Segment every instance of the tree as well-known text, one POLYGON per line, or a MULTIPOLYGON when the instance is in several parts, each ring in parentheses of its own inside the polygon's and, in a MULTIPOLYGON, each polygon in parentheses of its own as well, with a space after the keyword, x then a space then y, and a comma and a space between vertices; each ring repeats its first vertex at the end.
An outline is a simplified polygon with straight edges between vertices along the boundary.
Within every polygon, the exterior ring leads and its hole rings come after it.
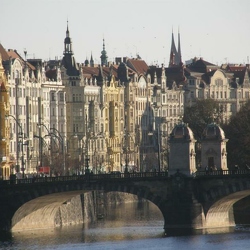
POLYGON ((199 164, 201 161, 201 146, 200 142, 201 142, 204 130, 209 123, 215 122, 218 124, 222 123, 223 114, 223 110, 219 104, 218 102, 213 99, 196 99, 196 103, 193 106, 185 108, 184 113, 183 121, 188 124, 189 128, 190 127, 194 134, 194 136, 197 141, 196 146, 195 144, 196 150, 196 162, 199 164))
POLYGON ((250 101, 249 101, 233 116, 232 116, 228 124, 224 125, 223 128, 227 139, 230 139, 227 143, 227 157, 229 169, 239 164, 240 168, 245 168, 246 164, 250 165, 250 101))
POLYGON ((196 98, 196 102, 193 106, 185 108, 184 113, 183 121, 188 124, 192 131, 193 131, 195 139, 199 142, 202 138, 202 135, 204 130, 207 125, 213 122, 215 122, 218 124, 222 123, 222 117, 223 111, 218 102, 213 99, 205 99, 201 100, 196 98))

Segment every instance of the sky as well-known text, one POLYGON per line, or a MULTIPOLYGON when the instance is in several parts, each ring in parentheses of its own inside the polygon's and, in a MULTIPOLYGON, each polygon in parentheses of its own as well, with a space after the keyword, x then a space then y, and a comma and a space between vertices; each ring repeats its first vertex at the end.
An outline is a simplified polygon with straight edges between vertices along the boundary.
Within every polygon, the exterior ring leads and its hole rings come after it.
POLYGON ((250 0, 0 0, 0 7, 1 11, 0 18, 0 42, 5 49, 16 49, 19 54, 24 57, 24 50, 27 50, 27 58, 39 58, 45 60, 62 58, 64 47, 64 39, 66 35, 67 21, 69 26, 70 36, 72 38, 74 55, 78 63, 83 63, 87 57, 89 60, 92 52, 95 63, 99 63, 103 44, 103 37, 105 41, 105 45, 109 61, 114 61, 114 57, 126 57, 135 58, 137 54, 150 65, 163 64, 168 65, 170 55, 171 39, 173 30, 176 46, 178 42, 178 31, 180 32, 182 57, 184 63, 194 57, 201 57, 205 60, 218 65, 225 63, 233 63, 242 64, 249 63, 250 51, 250 30, 249 25, 250 17, 249 13, 250 5, 250 0))

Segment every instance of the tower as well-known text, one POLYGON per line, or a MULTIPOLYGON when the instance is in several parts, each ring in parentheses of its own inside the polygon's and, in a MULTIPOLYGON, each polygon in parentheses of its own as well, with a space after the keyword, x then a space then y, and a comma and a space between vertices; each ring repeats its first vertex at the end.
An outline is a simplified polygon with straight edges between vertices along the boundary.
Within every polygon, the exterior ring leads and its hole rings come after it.
POLYGON ((63 54, 64 56, 62 60, 62 66, 64 66, 67 71, 67 75, 70 76, 75 76, 75 77, 80 75, 79 68, 75 60, 72 45, 72 41, 70 37, 70 34, 68 26, 68 22, 67 20, 67 25, 66 36, 64 40, 64 52, 63 54))
POLYGON ((71 41, 68 25, 68 20, 67 23, 66 37, 64 41, 64 55, 68 54, 73 55, 72 41, 71 41))
POLYGON ((170 135, 169 144, 170 148, 169 163, 169 175, 172 175, 178 172, 179 172, 188 176, 196 172, 195 149, 195 145, 196 139, 195 141, 193 133, 192 131, 187 125, 182 122, 175 126, 171 134, 170 135))
POLYGON ((201 163, 203 167, 209 166, 207 167, 210 168, 215 168, 223 170, 227 170, 227 159, 226 144, 228 140, 228 139, 225 138, 224 132, 221 128, 220 126, 215 123, 211 123, 206 127, 203 134, 203 138, 201 144, 201 163))
POLYGON ((108 64, 108 58, 107 53, 105 49, 105 41, 103 38, 103 49, 101 53, 101 58, 100 56, 101 60, 101 65, 103 66, 107 66, 108 64))

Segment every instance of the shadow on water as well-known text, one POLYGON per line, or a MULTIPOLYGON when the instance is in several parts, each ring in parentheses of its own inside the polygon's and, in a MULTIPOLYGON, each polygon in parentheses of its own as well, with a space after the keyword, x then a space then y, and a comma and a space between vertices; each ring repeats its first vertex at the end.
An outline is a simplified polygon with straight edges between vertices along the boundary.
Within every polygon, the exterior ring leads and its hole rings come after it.
POLYGON ((234 227, 224 227, 220 228, 210 228, 200 229, 182 228, 171 228, 165 229, 165 237, 174 236, 186 236, 197 235, 216 234, 221 234, 232 233, 236 231, 236 228, 234 227))
POLYGON ((12 240, 12 236, 11 232, 8 232, 0 230, 0 244, 3 242, 10 242, 12 240))

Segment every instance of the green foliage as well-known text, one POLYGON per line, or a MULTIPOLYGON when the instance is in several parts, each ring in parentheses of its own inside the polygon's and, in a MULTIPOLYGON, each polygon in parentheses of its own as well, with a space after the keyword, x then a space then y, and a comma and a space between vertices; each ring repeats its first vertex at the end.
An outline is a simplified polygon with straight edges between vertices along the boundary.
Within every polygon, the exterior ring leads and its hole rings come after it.
POLYGON ((204 130, 207 125, 213 122, 220 124, 222 120, 222 111, 223 111, 220 107, 219 103, 213 99, 204 99, 202 100, 196 99, 196 104, 190 107, 186 107, 184 113, 183 121, 189 125, 189 126, 192 130, 196 139, 199 141, 202 139, 202 135, 204 130))
POLYGON ((240 168, 244 169, 247 163, 250 167, 250 100, 243 106, 242 106, 241 110, 232 116, 228 124, 223 126, 224 131, 227 139, 229 139, 227 146, 227 153, 228 165, 231 169, 234 165, 239 165, 240 168))

